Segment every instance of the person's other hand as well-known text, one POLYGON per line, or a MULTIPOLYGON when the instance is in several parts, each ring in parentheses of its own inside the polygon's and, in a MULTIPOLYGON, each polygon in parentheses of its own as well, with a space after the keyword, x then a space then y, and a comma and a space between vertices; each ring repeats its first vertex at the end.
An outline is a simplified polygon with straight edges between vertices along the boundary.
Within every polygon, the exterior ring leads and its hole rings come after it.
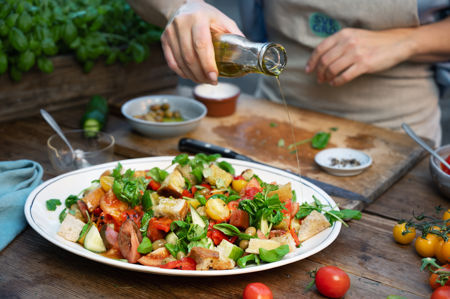
POLYGON ((212 41, 211 32, 222 32, 243 35, 234 21, 212 6, 201 1, 190 1, 180 7, 163 32, 161 39, 164 54, 169 67, 177 73, 181 77, 190 79, 198 83, 217 83, 218 70, 215 61, 214 50, 212 41))
POLYGON ((396 29, 381 31, 373 31, 358 29, 346 28, 327 38, 319 44, 313 52, 307 64, 305 69, 308 74, 316 71, 317 79, 319 83, 327 82, 333 86, 340 86, 352 80, 365 73, 373 73, 388 69, 410 58, 413 52, 413 44, 409 36, 412 29, 396 29))

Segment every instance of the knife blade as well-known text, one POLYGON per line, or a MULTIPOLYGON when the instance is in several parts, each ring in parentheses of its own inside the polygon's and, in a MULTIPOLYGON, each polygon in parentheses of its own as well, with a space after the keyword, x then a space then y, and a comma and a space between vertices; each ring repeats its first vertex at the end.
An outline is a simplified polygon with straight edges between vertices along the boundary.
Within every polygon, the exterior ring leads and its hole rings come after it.
POLYGON ((335 196, 352 200, 362 201, 367 203, 371 202, 368 198, 362 195, 352 191, 330 184, 298 174, 292 171, 273 166, 260 162, 238 153, 228 148, 223 147, 191 138, 180 138, 178 145, 178 149, 182 152, 197 153, 214 154, 219 153, 223 157, 236 159, 256 163, 278 169, 292 174, 312 183, 322 189, 331 196, 335 196))

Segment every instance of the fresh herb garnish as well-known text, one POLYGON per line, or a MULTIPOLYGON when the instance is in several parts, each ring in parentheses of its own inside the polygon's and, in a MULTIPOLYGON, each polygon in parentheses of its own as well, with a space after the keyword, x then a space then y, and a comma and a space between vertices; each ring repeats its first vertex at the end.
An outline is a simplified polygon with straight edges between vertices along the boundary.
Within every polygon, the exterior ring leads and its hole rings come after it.
POLYGON ((313 195, 314 202, 312 204, 308 203, 304 203, 299 206, 299 210, 295 216, 297 219, 301 219, 309 215, 314 210, 320 213, 323 213, 332 226, 335 221, 342 222, 344 226, 348 227, 344 220, 354 219, 357 220, 361 219, 362 215, 360 211, 348 209, 338 210, 332 210, 331 206, 323 204, 313 195))
POLYGON ((321 149, 325 148, 328 144, 331 134, 332 131, 336 131, 339 130, 335 127, 329 129, 330 131, 328 132, 320 131, 316 133, 315 134, 312 138, 308 138, 291 144, 287 146, 287 149, 295 153, 295 148, 300 145, 308 143, 311 143, 311 146, 316 149, 321 149))
POLYGON ((117 167, 113 171, 114 182, 112 188, 113 191, 117 198, 127 203, 132 207, 134 207, 142 203, 142 199, 143 195, 146 190, 148 184, 148 180, 143 177, 135 177, 133 170, 129 169, 122 175, 121 173, 122 165, 119 163, 117 167))
POLYGON ((144 236, 141 243, 140 244, 137 249, 138 252, 142 254, 146 254, 151 252, 152 250, 152 243, 150 239, 146 236, 144 236))
POLYGON ((58 199, 50 199, 46 201, 46 206, 49 211, 55 211, 57 207, 57 206, 61 205, 61 201, 58 199))
POLYGON ((258 255, 253 254, 249 254, 249 255, 244 256, 238 259, 237 261, 237 265, 241 268, 245 268, 249 262, 253 262, 257 264, 258 265, 260 264, 260 260, 258 256, 258 255))
POLYGON ((154 167, 147 172, 147 176, 149 176, 155 181, 159 183, 162 183, 164 180, 169 174, 168 172, 157 167, 154 167))
POLYGON ((222 169, 233 175, 235 174, 235 171, 232 165, 229 163, 225 161, 221 161, 216 164, 222 169))
POLYGON ((271 250, 267 250, 263 248, 259 248, 259 256, 262 261, 269 262, 275 262, 281 260, 288 252, 289 254, 289 245, 283 245, 271 250))
POLYGON ((256 238, 256 237, 251 235, 240 232, 240 230, 236 227, 230 224, 226 223, 220 223, 214 225, 213 228, 218 230, 228 236, 236 236, 240 239, 244 240, 248 240, 252 238, 256 238))
MULTIPOLYGON (((184 153, 177 156, 172 160, 172 165, 177 163, 182 166, 189 165, 191 168, 191 173, 195 178, 197 182, 202 182, 203 178, 203 170, 211 163, 216 161, 220 156, 220 154, 207 155, 203 153, 196 154, 192 159, 189 159, 189 156, 184 153)), ((231 165, 227 166, 227 162, 217 165, 222 168, 222 167, 229 168, 223 170, 235 172, 231 165)))

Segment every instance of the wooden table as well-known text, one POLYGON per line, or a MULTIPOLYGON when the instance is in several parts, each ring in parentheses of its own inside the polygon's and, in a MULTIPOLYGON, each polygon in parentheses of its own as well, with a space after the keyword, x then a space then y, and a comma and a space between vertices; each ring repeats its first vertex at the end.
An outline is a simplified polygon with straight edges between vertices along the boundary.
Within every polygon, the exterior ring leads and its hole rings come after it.
MULTIPOLYGON (((0 253, 0 298, 59 298, 116 297, 173 298, 240 298, 247 283, 259 281, 265 283, 272 289, 275 298, 323 298, 315 289, 304 294, 304 289, 310 281, 308 272, 324 265, 335 265, 346 271, 351 276, 351 287, 345 298, 384 298, 392 294, 413 298, 428 298, 431 293, 428 283, 428 274, 420 271, 420 259, 412 246, 400 246, 393 241, 391 230, 397 219, 410 217, 413 211, 431 214, 437 204, 449 209, 449 202, 436 191, 428 172, 428 160, 426 156, 404 176, 364 210, 361 221, 352 221, 349 228, 343 228, 337 239, 326 249, 304 260, 272 270, 243 275, 209 278, 171 277, 126 271, 94 262, 68 252, 48 242, 29 227, 0 253)), ((44 180, 54 176, 46 151, 46 140, 53 132, 41 117, 36 116, 0 124, 0 160, 32 159, 42 164, 45 170, 44 180)), ((79 109, 62 110, 53 114, 67 129, 76 127, 83 110, 79 109)), ((141 156, 141 154, 118 146, 115 160, 141 156)), ((148 139, 131 132, 133 142, 144 144, 148 139)), ((110 125, 123 120, 116 114, 110 118, 110 125)), ((169 150, 165 154, 177 154, 176 150, 169 150)), ((162 146, 169 141, 159 141, 162 146)), ((112 130, 114 126, 109 125, 107 129, 112 130)))

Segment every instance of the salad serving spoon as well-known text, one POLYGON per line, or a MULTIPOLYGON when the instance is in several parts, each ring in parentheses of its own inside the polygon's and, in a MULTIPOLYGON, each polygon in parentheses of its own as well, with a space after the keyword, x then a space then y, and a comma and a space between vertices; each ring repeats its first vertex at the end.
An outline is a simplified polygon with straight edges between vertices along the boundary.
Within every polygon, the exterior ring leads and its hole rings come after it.
POLYGON ((443 165, 449 169, 450 169, 450 165, 438 154, 422 139, 416 135, 414 131, 405 123, 401 123, 403 124, 401 125, 404 130, 412 139, 426 150, 442 163, 443 165))

